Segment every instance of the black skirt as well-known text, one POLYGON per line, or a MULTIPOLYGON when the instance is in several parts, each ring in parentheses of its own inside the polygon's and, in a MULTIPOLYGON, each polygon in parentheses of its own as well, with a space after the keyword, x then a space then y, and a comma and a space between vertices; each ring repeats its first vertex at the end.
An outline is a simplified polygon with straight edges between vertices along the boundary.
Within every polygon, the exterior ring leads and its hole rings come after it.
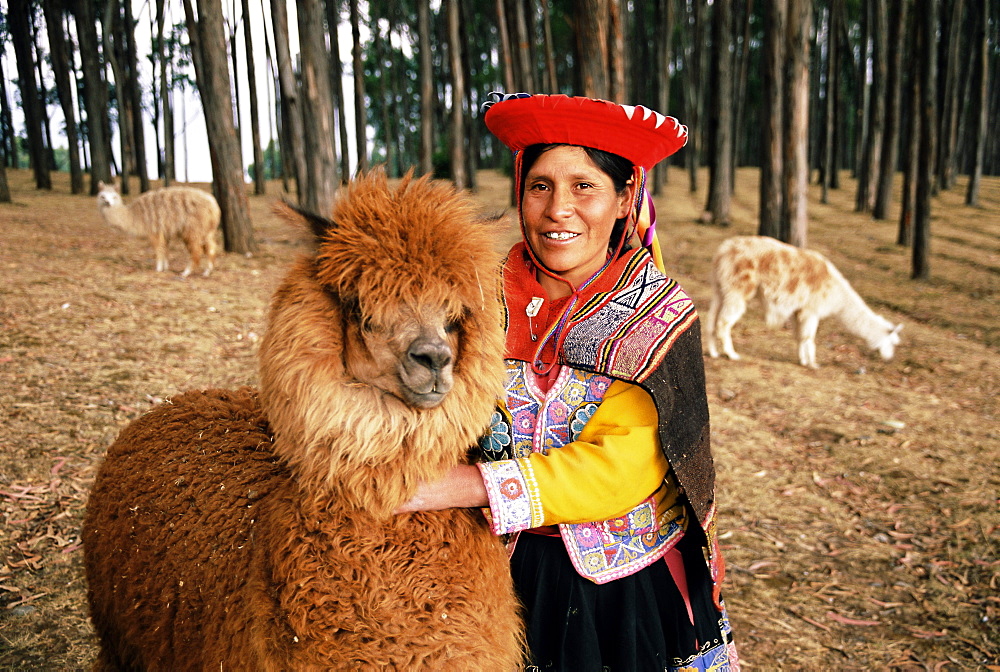
POLYGON ((706 650, 724 646, 721 623, 722 615, 713 605, 711 581, 701 548, 684 537, 677 545, 684 559, 693 624, 684 600, 664 560, 660 560, 632 575, 599 585, 580 576, 572 565, 561 538, 522 532, 511 561, 515 585, 525 608, 527 635, 531 657, 529 670, 580 672, 660 672, 680 667, 698 658, 706 650))

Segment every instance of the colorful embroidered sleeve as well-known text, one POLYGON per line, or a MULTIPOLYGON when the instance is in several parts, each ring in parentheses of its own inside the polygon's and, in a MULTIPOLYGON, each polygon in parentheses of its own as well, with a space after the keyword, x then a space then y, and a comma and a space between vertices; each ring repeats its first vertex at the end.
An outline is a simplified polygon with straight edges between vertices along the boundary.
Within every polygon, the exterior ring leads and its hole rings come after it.
POLYGON ((669 467, 661 451, 657 434, 657 415, 651 396, 638 386, 616 381, 609 388, 602 402, 574 442, 545 453, 533 453, 530 457, 478 464, 488 492, 494 533, 508 533, 545 525, 604 520, 629 510, 660 487, 669 467))

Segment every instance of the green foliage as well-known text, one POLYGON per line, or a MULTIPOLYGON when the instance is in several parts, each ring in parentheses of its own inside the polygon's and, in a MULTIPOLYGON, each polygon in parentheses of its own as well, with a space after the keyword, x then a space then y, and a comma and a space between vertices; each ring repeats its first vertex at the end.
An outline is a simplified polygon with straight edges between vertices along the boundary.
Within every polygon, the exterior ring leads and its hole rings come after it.
MULTIPOLYGON (((265 180, 270 180, 279 178, 282 174, 282 168, 280 148, 272 138, 263 154, 263 175, 265 180)), ((256 163, 251 163, 248 168, 248 172, 251 179, 256 180, 256 163)))

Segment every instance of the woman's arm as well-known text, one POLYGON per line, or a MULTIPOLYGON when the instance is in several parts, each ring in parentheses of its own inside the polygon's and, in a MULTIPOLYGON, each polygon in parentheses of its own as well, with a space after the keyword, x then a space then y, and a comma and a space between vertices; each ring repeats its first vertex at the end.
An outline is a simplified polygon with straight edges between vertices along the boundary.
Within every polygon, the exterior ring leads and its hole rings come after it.
POLYGON ((397 509, 396 513, 419 511, 432 511, 453 508, 484 507, 488 505, 487 491, 479 470, 475 465, 459 465, 452 468, 440 481, 422 483, 413 498, 397 509))

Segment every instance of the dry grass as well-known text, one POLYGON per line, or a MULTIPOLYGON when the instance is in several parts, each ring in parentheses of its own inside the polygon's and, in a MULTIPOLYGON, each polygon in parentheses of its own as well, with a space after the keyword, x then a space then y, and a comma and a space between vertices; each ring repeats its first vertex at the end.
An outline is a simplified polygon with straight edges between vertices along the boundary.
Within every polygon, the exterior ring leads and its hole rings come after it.
MULTIPOLYGON (((767 330, 754 310, 734 330, 742 361, 708 360, 707 369, 720 488, 721 522, 729 570, 726 593, 746 669, 867 670, 1000 670, 1000 499, 998 403, 1000 179, 986 180, 981 209, 962 206, 963 184, 935 199, 930 282, 910 281, 907 252, 895 245, 895 221, 877 222, 853 212, 853 184, 845 175, 844 187, 822 206, 815 191, 810 204, 810 245, 828 255, 876 311, 906 324, 896 360, 882 363, 831 321, 822 322, 817 340, 819 372, 798 367, 791 333, 767 330)), ((86 613, 79 530, 88 488, 103 452, 123 425, 166 397, 189 388, 254 384, 256 346, 271 291, 291 259, 305 246, 303 233, 288 229, 269 213, 274 196, 249 199, 262 252, 250 259, 227 255, 212 278, 176 279, 187 254, 176 244, 171 251, 172 274, 155 274, 151 250, 144 241, 124 238, 103 224, 90 197, 72 196, 61 174, 52 193, 35 192, 26 171, 8 173, 16 203, 0 205, 0 513, 0 669, 84 669, 96 650, 86 613)), ((695 224, 705 193, 689 193, 684 175, 674 171, 667 195, 656 200, 667 268, 705 307, 709 261, 717 244, 730 235, 755 233, 756 172, 740 170, 730 229, 695 224)), ((484 172, 478 197, 491 212, 506 205, 508 182, 484 172)))

